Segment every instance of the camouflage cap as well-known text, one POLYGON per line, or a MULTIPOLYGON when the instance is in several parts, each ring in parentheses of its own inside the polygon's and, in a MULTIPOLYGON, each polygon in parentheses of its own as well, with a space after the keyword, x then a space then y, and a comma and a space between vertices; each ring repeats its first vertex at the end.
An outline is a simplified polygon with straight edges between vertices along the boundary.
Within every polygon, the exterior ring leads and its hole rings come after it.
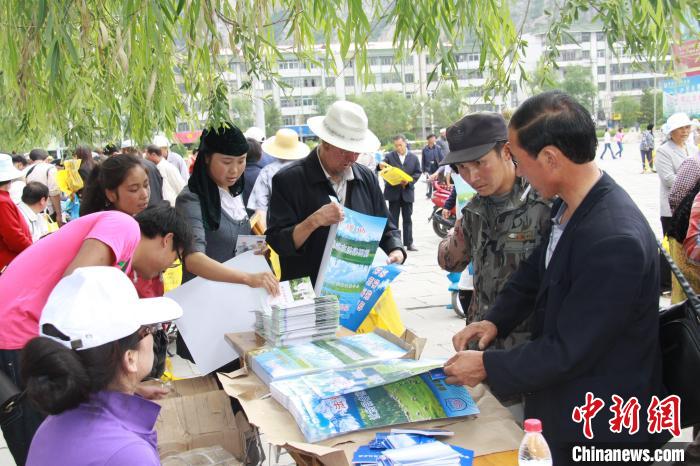
POLYGON ((477 160, 485 155, 499 142, 507 141, 507 128, 506 121, 500 113, 482 112, 468 115, 464 117, 456 123, 447 128, 446 136, 451 152, 441 161, 440 165, 463 163, 477 160))

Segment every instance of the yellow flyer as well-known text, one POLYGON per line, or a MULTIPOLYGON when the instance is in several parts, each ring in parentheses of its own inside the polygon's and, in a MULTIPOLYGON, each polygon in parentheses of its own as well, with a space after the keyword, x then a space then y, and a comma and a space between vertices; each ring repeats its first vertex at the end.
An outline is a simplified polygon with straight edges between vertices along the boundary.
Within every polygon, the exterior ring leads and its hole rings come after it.
POLYGON ((413 178, 408 174, 399 168, 389 165, 388 165, 380 171, 379 174, 386 182, 393 186, 399 185, 402 181, 411 182, 413 181, 413 178))

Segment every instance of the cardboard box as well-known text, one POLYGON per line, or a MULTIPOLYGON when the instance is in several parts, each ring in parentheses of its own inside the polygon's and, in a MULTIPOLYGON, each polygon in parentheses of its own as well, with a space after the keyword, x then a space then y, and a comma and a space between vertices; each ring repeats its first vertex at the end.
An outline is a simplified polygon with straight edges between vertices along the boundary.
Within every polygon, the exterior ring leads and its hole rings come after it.
POLYGON ((229 396, 224 391, 219 389, 213 376, 175 381, 171 383, 171 394, 166 398, 157 402, 162 406, 156 425, 160 458, 198 448, 220 445, 237 458, 243 458, 243 443, 239 428, 233 413, 229 396))
MULTIPOLYGON (((240 370, 227 374, 217 374, 227 394, 239 400, 251 424, 257 426, 271 444, 285 448, 300 466, 349 466, 354 452, 359 446, 369 443, 378 432, 400 427, 399 425, 359 431, 328 439, 316 444, 307 443, 291 414, 270 396, 268 387, 251 371, 244 367, 240 370)), ((482 384, 469 391, 481 412, 477 417, 419 422, 403 425, 410 428, 443 429, 452 431, 456 434, 448 442, 476 451, 474 456, 517 450, 523 435, 522 429, 517 425, 510 413, 482 384)), ((407 349, 407 357, 420 358, 426 340, 407 329, 400 337, 379 330, 374 331, 407 349)), ((253 332, 234 334, 227 334, 226 338, 242 355, 260 346, 253 332)), ((338 336, 353 334, 342 328, 338 336)))
POLYGON ((200 448, 172 455, 162 460, 162 466, 240 466, 243 464, 234 457, 222 447, 216 444, 216 446, 200 448))

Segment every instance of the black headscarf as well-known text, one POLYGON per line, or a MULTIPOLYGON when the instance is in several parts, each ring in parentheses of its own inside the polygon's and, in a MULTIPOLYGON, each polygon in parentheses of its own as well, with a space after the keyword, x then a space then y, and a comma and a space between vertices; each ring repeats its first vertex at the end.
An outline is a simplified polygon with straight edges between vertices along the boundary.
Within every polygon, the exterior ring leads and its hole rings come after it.
MULTIPOLYGON (((246 154, 249 148, 247 141, 240 129, 230 123, 227 123, 219 129, 209 128, 202 131, 197 158, 194 165, 192 174, 188 181, 189 190, 198 195, 199 199, 204 227, 208 230, 218 230, 221 217, 221 201, 218 187, 208 174, 205 156, 217 153, 228 156, 237 157, 246 154)), ((238 196, 244 189, 244 178, 243 173, 233 186, 229 187, 229 191, 234 196, 238 196)))

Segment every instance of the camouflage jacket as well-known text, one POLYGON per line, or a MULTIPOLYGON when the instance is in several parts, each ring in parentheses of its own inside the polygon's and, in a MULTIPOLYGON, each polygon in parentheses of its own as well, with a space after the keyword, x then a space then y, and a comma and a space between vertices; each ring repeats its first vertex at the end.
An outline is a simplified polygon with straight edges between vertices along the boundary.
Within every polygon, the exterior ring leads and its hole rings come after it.
MULTIPOLYGON (((491 306, 511 275, 519 265, 549 233, 551 224, 551 203, 543 199, 531 189, 525 199, 520 200, 526 188, 526 184, 522 178, 516 178, 516 182, 507 200, 497 209, 491 197, 476 196, 463 208, 461 222, 448 237, 440 242, 438 262, 443 269, 450 271, 464 271, 469 263, 472 263, 474 278, 474 290, 469 308, 465 313, 467 324, 481 320, 491 306)), ((495 348, 508 348, 528 340, 530 335, 530 318, 511 333, 505 341, 500 337, 495 343, 495 348)))

